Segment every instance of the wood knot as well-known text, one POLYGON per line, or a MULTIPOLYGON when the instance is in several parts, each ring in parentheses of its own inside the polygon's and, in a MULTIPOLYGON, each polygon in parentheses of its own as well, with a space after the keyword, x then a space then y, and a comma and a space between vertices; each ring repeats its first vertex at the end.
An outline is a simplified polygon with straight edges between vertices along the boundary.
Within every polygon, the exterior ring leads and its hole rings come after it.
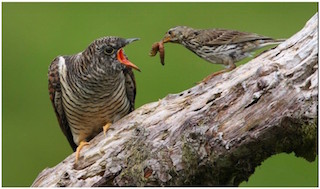
POLYGON ((70 181, 70 174, 68 172, 64 172, 61 176, 60 179, 56 185, 58 187, 64 187, 68 186, 68 184, 70 181))
POLYGON ((69 179, 70 177, 69 173, 67 172, 65 172, 62 176, 61 178, 64 179, 69 179))

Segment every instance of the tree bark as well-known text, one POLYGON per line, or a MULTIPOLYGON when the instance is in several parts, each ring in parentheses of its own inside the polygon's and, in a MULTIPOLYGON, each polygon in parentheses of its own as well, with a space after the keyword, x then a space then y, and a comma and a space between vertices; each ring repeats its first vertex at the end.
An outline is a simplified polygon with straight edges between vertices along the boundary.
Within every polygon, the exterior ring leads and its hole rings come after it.
POLYGON ((275 48, 263 53, 246 64, 228 73, 216 76, 206 84, 202 83, 178 94, 171 94, 156 102, 146 104, 112 125, 106 136, 101 133, 90 141, 90 145, 83 148, 79 161, 76 165, 74 153, 53 168, 47 168, 41 172, 34 182, 32 186, 163 186, 193 185, 212 186, 238 185, 243 181, 247 180, 261 162, 275 154, 283 152, 289 153, 294 152, 296 156, 303 157, 309 161, 314 161, 317 154, 318 73, 318 13, 310 19, 302 30, 275 48))

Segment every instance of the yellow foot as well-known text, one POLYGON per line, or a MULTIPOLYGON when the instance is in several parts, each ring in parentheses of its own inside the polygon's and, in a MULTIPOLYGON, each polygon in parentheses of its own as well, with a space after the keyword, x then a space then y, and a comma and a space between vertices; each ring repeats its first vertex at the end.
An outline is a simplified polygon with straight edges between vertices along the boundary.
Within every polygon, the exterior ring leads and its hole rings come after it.
POLYGON ((104 126, 103 127, 104 136, 106 136, 106 133, 112 124, 113 123, 108 123, 104 126))
POLYGON ((82 149, 84 146, 89 145, 89 143, 85 141, 81 141, 79 145, 76 150, 76 159, 75 163, 77 163, 79 158, 81 149, 82 149))

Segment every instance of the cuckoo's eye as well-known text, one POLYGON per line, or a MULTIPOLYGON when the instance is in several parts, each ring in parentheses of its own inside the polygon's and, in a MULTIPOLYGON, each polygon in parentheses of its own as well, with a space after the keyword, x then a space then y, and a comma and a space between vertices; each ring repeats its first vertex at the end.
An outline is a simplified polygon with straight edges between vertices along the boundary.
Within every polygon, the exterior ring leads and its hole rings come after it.
POLYGON ((106 48, 105 46, 104 52, 105 54, 110 55, 114 53, 114 48, 110 47, 112 46, 107 46, 106 48))

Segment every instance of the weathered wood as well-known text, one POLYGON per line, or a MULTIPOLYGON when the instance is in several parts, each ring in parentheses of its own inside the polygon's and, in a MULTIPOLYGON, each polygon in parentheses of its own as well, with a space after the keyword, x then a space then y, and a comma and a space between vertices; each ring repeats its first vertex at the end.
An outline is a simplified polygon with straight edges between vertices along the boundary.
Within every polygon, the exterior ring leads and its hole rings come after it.
POLYGON ((31 186, 86 186, 127 185, 131 186, 194 185, 237 185, 248 178, 261 162, 272 155, 283 152, 295 152, 296 156, 304 157, 307 161, 313 161, 317 153, 318 56, 318 22, 316 13, 302 30, 286 41, 275 48, 264 53, 246 64, 230 72, 215 77, 206 84, 200 84, 178 94, 172 94, 157 102, 146 104, 114 124, 108 132, 106 137, 100 134, 91 141, 89 146, 85 147, 81 152, 79 163, 75 165, 75 154, 71 155, 54 167, 43 170, 31 186))

